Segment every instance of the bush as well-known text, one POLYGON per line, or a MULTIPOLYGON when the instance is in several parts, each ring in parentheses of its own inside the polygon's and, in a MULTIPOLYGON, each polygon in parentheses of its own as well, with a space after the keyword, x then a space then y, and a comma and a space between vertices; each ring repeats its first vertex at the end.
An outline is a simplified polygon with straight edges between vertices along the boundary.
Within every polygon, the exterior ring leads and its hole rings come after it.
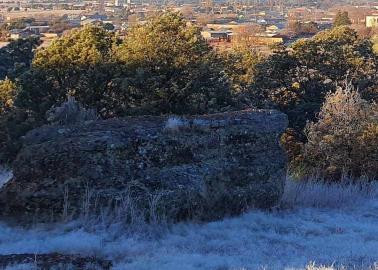
POLYGON ((80 103, 76 102, 75 98, 70 96, 67 101, 62 104, 61 106, 53 107, 46 113, 46 118, 49 123, 53 124, 66 125, 75 124, 87 121, 96 120, 98 119, 98 117, 95 110, 91 109, 85 109, 80 103))
POLYGON ((0 81, 0 114, 10 109, 13 105, 16 88, 16 86, 11 80, 7 79, 0 81))
POLYGON ((346 89, 339 88, 336 92, 327 94, 326 99, 322 107, 318 117, 318 122, 309 123, 305 130, 308 140, 304 146, 303 157, 304 172, 307 174, 317 174, 328 179, 340 179, 343 174, 348 174, 355 177, 366 176, 373 178, 378 176, 378 109, 377 104, 364 100, 357 91, 353 90, 351 86, 347 86, 346 89))
POLYGON ((290 171, 291 167, 297 168, 302 162, 303 158, 302 154, 303 142, 303 138, 301 138, 301 134, 299 134, 296 130, 292 128, 288 128, 282 135, 280 139, 280 142, 282 146, 285 150, 289 161, 290 163, 289 169, 290 171))
POLYGON ((12 79, 16 78, 18 76, 30 68, 30 64, 32 60, 34 55, 34 51, 38 46, 42 42, 37 38, 31 38, 27 39, 21 39, 11 42, 6 46, 0 49, 0 81, 8 77, 12 79))
POLYGON ((114 51, 115 57, 123 68, 123 74, 112 81, 114 95, 112 107, 119 108, 118 114, 125 115, 150 114, 154 115, 169 114, 199 114, 215 112, 225 110, 232 102, 231 88, 228 76, 224 71, 222 59, 211 49, 201 35, 200 28, 190 24, 178 13, 168 12, 151 17, 145 24, 130 28, 122 44, 114 51))
POLYGON ((37 114, 26 110, 15 107, 12 107, 2 112, 0 110, 0 163, 12 163, 16 156, 22 145, 22 137, 29 131, 46 123, 46 120, 51 124, 63 124, 67 125, 80 123, 86 121, 95 120, 99 119, 95 111, 91 109, 86 109, 76 102, 74 98, 70 97, 68 101, 57 107, 53 107, 46 113, 46 119, 37 114))
POLYGON ((0 163, 11 163, 15 158, 18 152, 22 145, 22 137, 29 131, 34 128, 43 124, 43 120, 36 117, 31 113, 17 108, 13 108, 0 114, 0 163))
POLYGON ((301 39, 294 43, 288 51, 285 47, 276 47, 273 54, 267 57, 265 61, 256 65, 253 85, 250 92, 252 100, 257 100, 259 106, 268 106, 281 110, 289 116, 289 125, 298 132, 302 131, 308 121, 316 121, 315 116, 320 110, 326 94, 334 89, 347 78, 358 88, 365 99, 378 101, 377 84, 377 68, 378 58, 373 51, 371 42, 366 39, 360 39, 354 30, 346 26, 320 32, 310 39, 301 39))

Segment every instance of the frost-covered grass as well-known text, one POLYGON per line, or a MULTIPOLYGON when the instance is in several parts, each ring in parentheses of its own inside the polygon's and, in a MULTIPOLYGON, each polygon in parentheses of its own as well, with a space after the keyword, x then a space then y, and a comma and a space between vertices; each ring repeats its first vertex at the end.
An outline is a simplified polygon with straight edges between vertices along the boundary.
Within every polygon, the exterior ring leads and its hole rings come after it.
POLYGON ((189 125, 189 124, 186 120, 179 117, 169 117, 165 125, 165 129, 174 131, 175 130, 179 130, 181 128, 188 127, 189 125))
POLYGON ((153 226, 144 228, 145 233, 135 232, 125 229, 124 225, 116 224, 109 226, 81 226, 77 223, 56 225, 49 228, 37 227, 29 229, 13 228, 3 224, 0 225, 0 254, 23 253, 38 253, 55 252, 102 256, 114 261, 114 269, 190 270, 197 269, 231 270, 264 269, 321 269, 325 270, 332 269, 378 269, 378 188, 376 184, 366 185, 325 185, 317 183, 304 185, 289 181, 282 205, 282 209, 268 212, 254 210, 241 216, 204 224, 183 223, 165 227, 153 226))
POLYGON ((36 266, 34 265, 36 264, 17 264, 19 265, 14 265, 8 266, 4 269, 6 270, 38 270, 36 266))

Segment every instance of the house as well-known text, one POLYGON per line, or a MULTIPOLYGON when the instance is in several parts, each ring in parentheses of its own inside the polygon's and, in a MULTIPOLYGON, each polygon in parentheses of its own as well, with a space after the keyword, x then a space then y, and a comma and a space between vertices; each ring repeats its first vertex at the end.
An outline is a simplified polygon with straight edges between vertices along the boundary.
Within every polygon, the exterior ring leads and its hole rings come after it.
POLYGON ((48 31, 50 27, 45 25, 43 26, 28 26, 23 30, 28 30, 34 34, 36 35, 40 35, 39 34, 48 32, 48 31))
POLYGON ((277 33, 279 31, 279 27, 275 25, 269 25, 271 26, 267 26, 265 29, 266 33, 277 33))
POLYGON ((365 17, 366 27, 378 27, 378 15, 370 15, 365 17))
POLYGON ((207 28, 217 30, 217 31, 225 29, 230 30, 234 30, 241 27, 243 25, 233 21, 232 22, 226 23, 210 23, 206 25, 207 28))
POLYGON ((233 35, 232 42, 236 44, 241 42, 243 43, 247 42, 254 45, 259 46, 270 46, 276 44, 283 44, 284 42, 284 37, 280 35, 276 34, 268 34, 263 33, 259 34, 256 34, 250 35, 247 37, 241 37, 238 35, 233 35))
POLYGON ((216 31, 212 30, 204 30, 206 31, 201 31, 201 34, 204 39, 210 42, 213 41, 230 41, 231 39, 232 31, 228 30, 220 30, 216 31))
POLYGON ((33 36, 35 36, 35 33, 34 33, 29 30, 19 29, 15 29, 10 31, 10 39, 15 40, 26 38, 33 36))
POLYGON ((108 18, 106 15, 102 15, 97 13, 96 14, 87 16, 82 16, 81 19, 80 25, 83 26, 89 24, 94 24, 102 22, 108 18))
POLYGON ((43 36, 48 39, 53 39, 59 37, 59 34, 57 33, 43 33, 43 36))
POLYGON ((124 1, 122 0, 115 0, 114 2, 114 6, 119 7, 123 7, 124 5, 124 1))

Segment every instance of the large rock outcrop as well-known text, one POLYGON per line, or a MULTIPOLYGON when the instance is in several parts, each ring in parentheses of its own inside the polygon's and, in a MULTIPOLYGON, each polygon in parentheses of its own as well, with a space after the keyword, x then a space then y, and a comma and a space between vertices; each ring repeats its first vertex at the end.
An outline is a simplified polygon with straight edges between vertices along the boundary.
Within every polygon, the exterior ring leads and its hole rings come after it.
POLYGON ((287 126, 287 116, 276 111, 263 111, 251 110, 185 118, 151 117, 142 117, 86 122, 80 125, 66 126, 47 125, 29 132, 24 139, 24 144, 14 164, 14 176, 0 191, 0 215, 14 217, 27 217, 43 221, 55 220, 61 217, 99 211, 107 208, 123 212, 124 217, 128 218, 137 212, 147 218, 162 216, 175 220, 190 219, 215 219, 239 213, 250 207, 267 208, 274 206, 282 195, 286 170, 286 157, 279 144, 279 137, 287 126))

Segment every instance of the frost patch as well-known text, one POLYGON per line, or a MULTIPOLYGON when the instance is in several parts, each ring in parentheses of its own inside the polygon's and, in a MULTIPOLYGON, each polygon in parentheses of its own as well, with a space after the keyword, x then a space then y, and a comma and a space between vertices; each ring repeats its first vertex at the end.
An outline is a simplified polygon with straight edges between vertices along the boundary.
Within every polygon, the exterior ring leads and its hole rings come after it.
MULTIPOLYGON (((48 226, 36 226, 32 228, 14 228, 0 222, 0 254, 18 254, 22 253, 41 254, 56 252, 62 254, 76 254, 99 257, 112 261, 114 270, 230 270, 339 270, 343 269, 368 270, 377 270, 378 260, 378 194, 374 183, 363 185, 333 185, 313 182, 309 183, 288 182, 286 188, 284 202, 291 207, 273 212, 254 210, 240 216, 208 223, 181 223, 172 225, 167 228, 151 225, 138 225, 137 232, 121 223, 108 226, 85 223, 85 228, 78 222, 48 226)), ((13 270, 25 270, 22 268, 9 268, 13 270)), ((26 269, 33 269, 31 263, 26 269)))
POLYGON ((170 117, 167 121, 165 127, 166 130, 173 130, 171 131, 179 130, 179 129, 188 127, 189 125, 188 121, 184 119, 177 117, 170 117))
POLYGON ((19 265, 8 266, 4 269, 7 270, 37 270, 37 267, 33 264, 17 264, 19 265))
POLYGON ((13 175, 12 171, 7 169, 3 167, 0 167, 0 188, 6 183, 13 177, 13 175))

